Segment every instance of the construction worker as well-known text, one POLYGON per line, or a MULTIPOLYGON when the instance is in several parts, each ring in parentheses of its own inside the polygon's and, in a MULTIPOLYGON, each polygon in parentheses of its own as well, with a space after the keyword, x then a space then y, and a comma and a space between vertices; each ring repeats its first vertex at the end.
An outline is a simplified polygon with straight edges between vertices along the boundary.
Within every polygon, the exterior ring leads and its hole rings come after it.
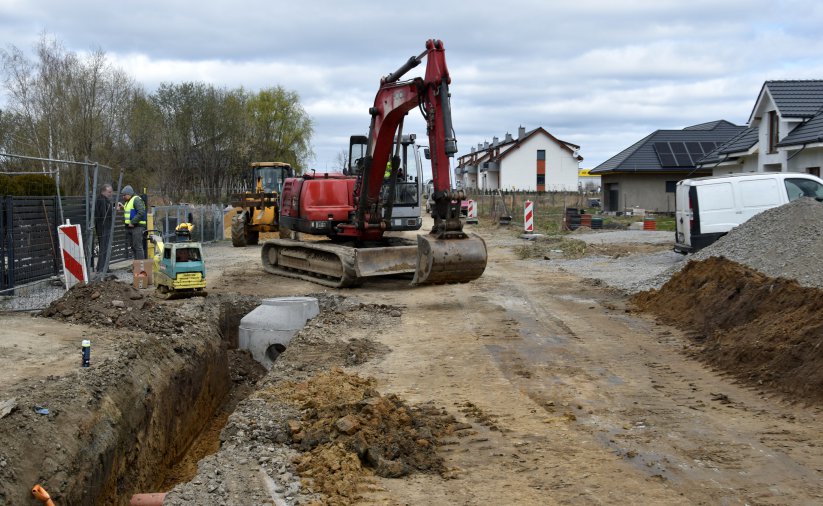
POLYGON ((124 214, 124 221, 126 226, 128 246, 133 253, 135 260, 139 260, 146 259, 145 252, 143 245, 143 234, 146 229, 146 217, 147 215, 146 206, 142 199, 138 196, 129 184, 123 188, 121 194, 124 204, 123 208, 124 214))
POLYGON ((392 167, 391 161, 390 159, 387 163, 386 168, 384 174, 384 180, 388 180, 390 178, 392 167))
POLYGON ((113 192, 113 188, 111 184, 106 183, 101 186, 101 190, 96 199, 94 213, 95 231, 99 248, 96 270, 99 272, 105 272, 108 268, 111 239, 112 224, 114 212, 112 198, 113 192))

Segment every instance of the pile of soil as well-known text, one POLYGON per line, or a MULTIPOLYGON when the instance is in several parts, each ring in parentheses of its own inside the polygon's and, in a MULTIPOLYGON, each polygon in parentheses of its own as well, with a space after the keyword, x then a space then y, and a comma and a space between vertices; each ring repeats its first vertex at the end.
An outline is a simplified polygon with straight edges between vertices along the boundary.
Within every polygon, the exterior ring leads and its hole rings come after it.
POLYGON ((755 386, 765 386, 781 392, 792 398, 810 403, 823 403, 823 291, 801 286, 796 280, 769 277, 748 267, 721 257, 711 257, 706 260, 692 261, 658 290, 643 292, 633 297, 632 301, 639 310, 651 312, 667 323, 688 331, 698 346, 697 357, 755 386))
POLYGON ((90 284, 82 283, 74 286, 62 297, 53 302, 41 312, 41 316, 69 322, 97 326, 112 326, 142 331, 154 335, 170 335, 185 329, 188 322, 178 317, 174 310, 169 309, 141 291, 134 288, 129 284, 112 279, 90 284))
POLYGON ((695 254, 692 259, 703 260, 713 256, 722 256, 773 277, 783 277, 797 280, 801 285, 823 289, 823 264, 819 261, 820 253, 823 249, 823 229, 819 226, 823 221, 823 204, 809 198, 802 198, 782 206, 770 209, 758 214, 732 230, 718 241, 695 254))
POLYGON ((446 470, 442 458, 436 452, 439 438, 452 434, 459 426, 452 416, 431 406, 409 406, 395 395, 383 396, 374 389, 375 380, 347 373, 337 367, 299 383, 288 381, 281 382, 258 393, 262 398, 285 400, 301 411, 301 418, 288 420, 287 424, 293 446, 303 452, 296 460, 296 467, 308 487, 327 496, 330 503, 347 503, 357 497, 359 488, 372 473, 383 477, 398 478, 414 472, 442 473, 446 470))

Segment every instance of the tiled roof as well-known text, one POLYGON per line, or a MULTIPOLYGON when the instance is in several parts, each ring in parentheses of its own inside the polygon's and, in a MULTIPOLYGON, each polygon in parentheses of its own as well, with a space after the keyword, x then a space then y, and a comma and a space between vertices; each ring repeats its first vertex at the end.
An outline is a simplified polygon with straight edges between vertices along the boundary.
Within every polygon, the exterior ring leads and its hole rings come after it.
MULTIPOLYGON (((735 125, 725 120, 718 121, 696 125, 679 130, 658 130, 592 169, 591 174, 601 174, 613 172, 680 172, 695 167, 682 165, 675 167, 663 167, 654 145, 658 143, 723 143, 741 132, 745 127, 735 125)), ((711 150, 715 144, 709 144, 711 150)), ((703 149, 701 154, 707 150, 703 149)))
POLYGON ((800 145, 819 142, 823 142, 823 113, 820 113, 808 121, 798 126, 788 135, 784 139, 778 143, 778 146, 789 146, 800 145))
POLYGON ((718 120, 686 127, 682 130, 713 130, 719 127, 724 127, 728 126, 735 127, 737 126, 725 120, 718 120))
MULTIPOLYGON (((729 155, 736 153, 743 153, 747 151, 758 142, 759 131, 757 127, 750 127, 744 129, 737 135, 728 140, 726 143, 722 144, 703 158, 699 160, 698 165, 703 165, 717 163, 729 159, 729 155)), ((736 159, 736 157, 731 158, 736 159)))
POLYGON ((808 118, 816 115, 823 104, 823 80, 787 80, 785 81, 766 81, 763 86, 768 90, 782 118, 791 117, 808 118))

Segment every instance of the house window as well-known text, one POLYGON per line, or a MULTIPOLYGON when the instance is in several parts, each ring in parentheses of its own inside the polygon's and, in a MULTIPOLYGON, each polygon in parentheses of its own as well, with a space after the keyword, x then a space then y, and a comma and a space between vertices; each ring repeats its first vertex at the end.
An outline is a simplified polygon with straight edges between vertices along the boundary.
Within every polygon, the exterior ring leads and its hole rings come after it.
POLYGON ((820 167, 811 167, 807 168, 807 174, 813 175, 817 177, 820 177, 820 167))
POLYGON ((537 160, 540 161, 545 161, 546 157, 545 156, 545 150, 537 150, 537 160))
POLYGON ((675 193, 676 191, 676 187, 677 181, 666 181, 665 184, 665 192, 668 193, 675 193))
POLYGON ((769 121, 768 125, 769 131, 768 130, 769 140, 769 153, 776 153, 777 144, 779 141, 779 118, 776 111, 769 111, 769 121))
POLYGON ((545 174, 537 174, 537 178, 536 183, 538 187, 544 186, 545 184, 545 174))

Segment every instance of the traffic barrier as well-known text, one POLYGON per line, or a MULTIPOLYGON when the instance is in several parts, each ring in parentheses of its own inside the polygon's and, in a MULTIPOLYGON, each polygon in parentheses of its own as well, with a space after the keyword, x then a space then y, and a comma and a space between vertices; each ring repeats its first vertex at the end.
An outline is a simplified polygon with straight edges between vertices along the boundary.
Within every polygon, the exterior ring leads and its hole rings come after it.
POLYGON ((591 228, 592 222, 592 215, 590 214, 581 214, 580 217, 580 226, 582 227, 586 227, 591 228))
POLYGON ((477 201, 469 199, 468 202, 467 214, 466 223, 473 224, 478 224, 477 211, 477 201))
POLYGON ((524 204, 524 231, 527 233, 533 233, 534 229, 533 214, 533 201, 526 200, 524 204))
POLYGON ((58 235, 61 252, 65 282, 67 290, 78 283, 87 282, 88 275, 81 233, 80 225, 71 225, 67 219, 67 224, 58 226, 58 235))
POLYGON ((653 217, 646 217, 643 221, 643 230, 653 231, 656 230, 656 219, 653 217))

